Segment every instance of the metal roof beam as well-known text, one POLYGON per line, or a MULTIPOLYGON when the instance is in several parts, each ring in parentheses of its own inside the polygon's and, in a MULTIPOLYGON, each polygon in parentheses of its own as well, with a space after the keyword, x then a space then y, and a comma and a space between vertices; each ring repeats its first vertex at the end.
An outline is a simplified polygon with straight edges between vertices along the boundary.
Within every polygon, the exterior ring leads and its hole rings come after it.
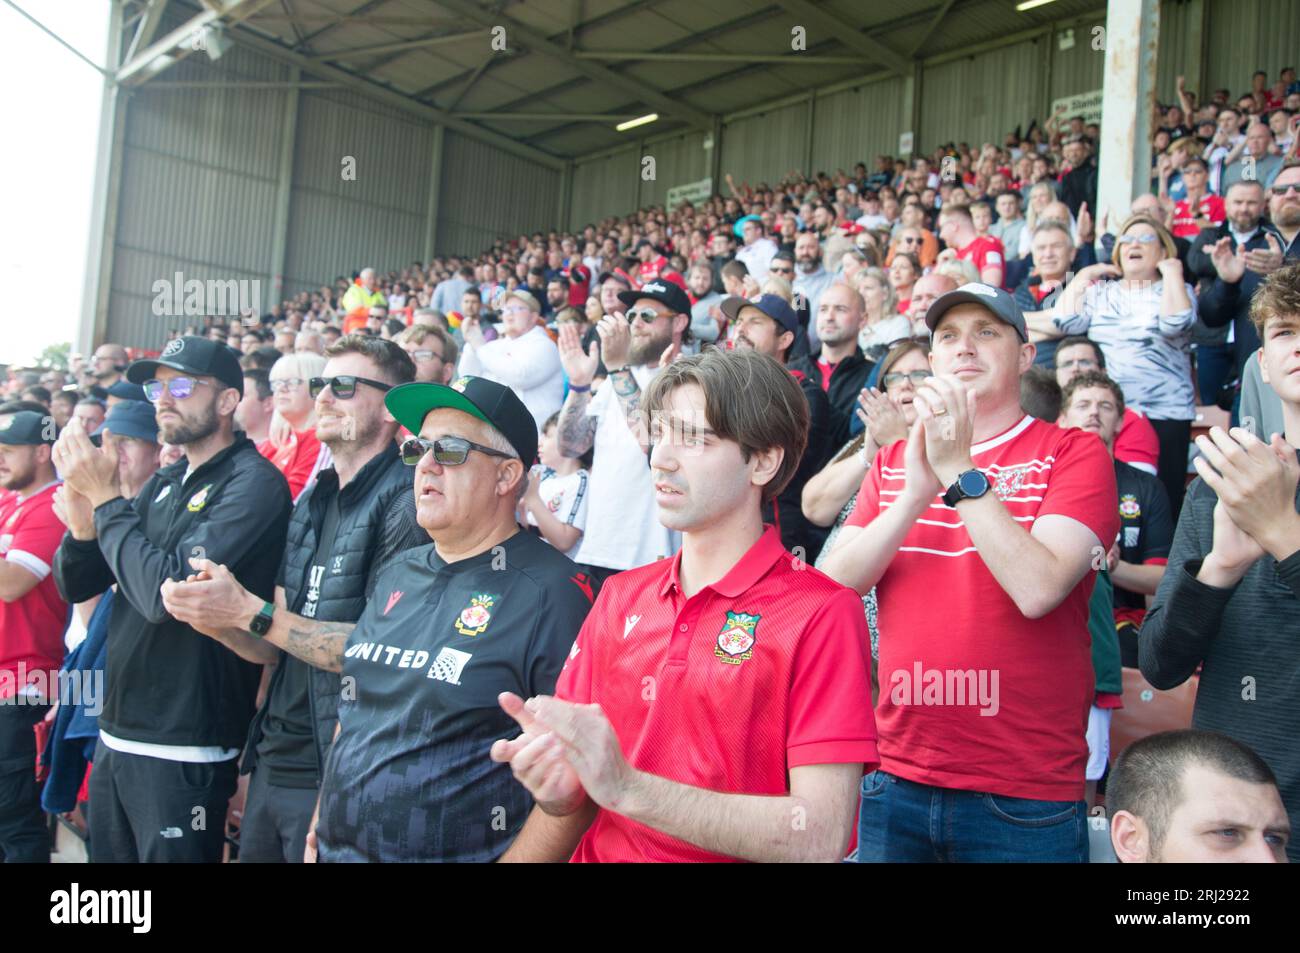
POLYGON ((709 114, 670 97, 648 84, 585 60, 579 59, 563 47, 519 21, 507 16, 496 16, 468 0, 438 0, 439 5, 485 27, 505 26, 508 39, 565 64, 585 76, 593 82, 615 87, 640 100, 652 109, 666 115, 681 119, 699 128, 712 129, 713 118, 709 114))
POLYGON ((914 44, 911 54, 911 58, 916 58, 935 31, 959 0, 947 0, 927 25, 918 41, 914 44))
POLYGON ((232 27, 269 4, 274 0, 229 0, 220 7, 206 9, 129 59, 115 74, 115 81, 121 85, 139 85, 195 51, 198 44, 185 42, 197 36, 207 27, 217 24, 232 27))
POLYGON ((908 59, 877 40, 861 32, 832 13, 816 6, 808 0, 777 0, 780 4, 798 23, 811 31, 834 39, 839 43, 902 76, 911 75, 912 65, 908 59))
POLYGON ((641 51, 575 51, 574 55, 580 59, 615 62, 621 61, 668 62, 769 63, 794 66, 855 65, 873 65, 876 61, 857 56, 817 55, 800 52, 768 53, 665 52, 641 51))

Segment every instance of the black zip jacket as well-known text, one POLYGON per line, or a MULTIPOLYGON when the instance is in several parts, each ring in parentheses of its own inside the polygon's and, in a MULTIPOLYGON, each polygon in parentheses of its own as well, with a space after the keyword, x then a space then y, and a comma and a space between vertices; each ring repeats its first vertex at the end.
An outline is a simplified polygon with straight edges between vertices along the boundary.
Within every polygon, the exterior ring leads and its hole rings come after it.
POLYGON ((69 603, 84 601, 117 582, 118 590, 107 639, 106 696, 98 725, 110 734, 123 739, 152 744, 239 748, 244 742, 260 676, 260 666, 243 660, 221 644, 167 615, 159 589, 167 579, 179 580, 191 572, 190 557, 205 557, 228 567, 245 588, 270 601, 272 597, 291 507, 288 485, 282 475, 241 432, 232 444, 197 469, 185 480, 185 460, 159 470, 132 501, 117 497, 94 510, 97 540, 77 541, 66 533, 52 567, 59 591, 69 603))
MULTIPOLYGON (((395 443, 371 459, 340 492, 335 469, 322 470, 317 481, 297 503, 289 523, 280 584, 284 587, 286 605, 294 612, 309 585, 311 567, 329 500, 339 494, 339 519, 316 604, 315 620, 356 622, 372 592, 375 577, 391 557, 411 547, 429 543, 429 536, 414 519, 413 469, 403 464, 395 443)), ((325 757, 337 723, 340 688, 340 673, 309 667, 307 693, 317 758, 317 785, 322 777, 325 757)), ((288 664, 304 664, 285 656, 272 675, 265 702, 250 725, 241 772, 250 773, 260 759, 257 752, 271 700, 279 687, 288 664)))
POLYGON ((784 547, 809 564, 815 560, 825 540, 828 531, 809 522, 802 512, 802 492, 807 481, 821 469, 827 455, 827 435, 830 411, 828 398, 821 388, 819 378, 810 377, 804 372, 791 368, 790 372, 799 385, 809 406, 809 426, 807 443, 798 468, 788 484, 774 500, 763 504, 763 520, 777 526, 784 547))
MULTIPOLYGON (((830 416, 825 446, 832 448, 840 447, 849 440, 849 428, 853 419, 858 395, 865 385, 876 365, 866 358, 859 347, 836 365, 831 375, 827 396, 829 401, 830 416)), ((817 352, 786 362, 789 370, 801 372, 819 386, 822 378, 816 363, 820 355, 820 347, 817 352)))

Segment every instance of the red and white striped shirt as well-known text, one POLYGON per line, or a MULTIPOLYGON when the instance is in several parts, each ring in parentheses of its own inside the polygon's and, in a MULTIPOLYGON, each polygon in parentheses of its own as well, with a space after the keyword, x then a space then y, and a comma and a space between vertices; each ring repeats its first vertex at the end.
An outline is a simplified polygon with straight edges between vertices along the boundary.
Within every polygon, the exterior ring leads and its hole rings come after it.
MULTIPOLYGON (((882 769, 912 781, 947 788, 1046 800, 1076 800, 1082 798, 1087 754, 1085 731, 1094 688, 1087 614, 1094 578, 1089 572, 1054 610, 1036 621, 1026 618, 994 577, 970 538, 959 511, 936 498, 905 536, 897 554, 876 586, 879 611, 879 703, 877 711, 882 769)), ((1070 517, 1092 530, 1099 543, 1109 548, 1118 531, 1114 469, 1105 445, 1093 434, 1063 428, 1025 416, 1012 428, 971 448, 972 461, 991 480, 991 491, 1027 533, 1037 518, 1051 514, 1070 517)), ((879 452, 860 490, 849 525, 864 526, 897 500, 905 485, 904 440, 879 452)))

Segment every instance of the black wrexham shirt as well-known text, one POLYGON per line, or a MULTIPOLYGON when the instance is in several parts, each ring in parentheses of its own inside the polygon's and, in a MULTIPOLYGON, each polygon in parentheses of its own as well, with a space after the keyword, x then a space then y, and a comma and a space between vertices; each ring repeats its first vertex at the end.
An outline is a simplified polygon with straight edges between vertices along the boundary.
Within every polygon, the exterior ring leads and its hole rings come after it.
POLYGON ((500 709, 496 696, 504 690, 526 697, 551 691, 591 605, 590 583, 571 560, 530 534, 521 531, 491 551, 448 565, 431 544, 406 552, 377 578, 372 598, 345 646, 339 735, 329 757, 322 786, 318 835, 321 861, 492 861, 502 854, 521 828, 532 805, 527 792, 513 777, 509 766, 489 760, 491 742, 519 734, 516 723, 500 709))

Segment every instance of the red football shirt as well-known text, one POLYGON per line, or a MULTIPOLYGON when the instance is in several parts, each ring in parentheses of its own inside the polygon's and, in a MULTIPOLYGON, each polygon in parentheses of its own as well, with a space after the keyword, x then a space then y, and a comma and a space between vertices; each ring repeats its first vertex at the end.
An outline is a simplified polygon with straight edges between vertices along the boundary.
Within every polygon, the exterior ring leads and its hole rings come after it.
POLYGON ((1125 407, 1121 428, 1115 438, 1114 451, 1115 458, 1132 465, 1143 465, 1147 472, 1156 475, 1159 453, 1159 445, 1158 436, 1150 422, 1145 416, 1129 407, 1125 407))
POLYGON ((647 262, 639 263, 637 267, 637 275, 639 283, 643 285, 659 277, 662 271, 668 267, 668 261, 664 256, 658 255, 647 262))
MULTIPOLYGON (((1087 609, 1095 579, 1087 573, 1057 608, 1039 620, 1026 619, 993 576, 971 541, 960 512, 936 498, 907 533, 895 558, 877 584, 880 694, 877 712, 882 769, 914 782, 947 788, 1045 800, 1081 800, 1088 749, 1085 734, 1094 688, 1087 609)), ((1025 417, 1007 432, 971 447, 973 463, 989 477, 993 492, 1026 532, 1037 518, 1055 513, 1078 520, 1108 545, 1119 531, 1114 466, 1104 444, 1094 435, 1025 417)), ((890 505, 904 489, 904 440, 880 451, 862 485, 849 525, 863 526, 890 505)))
POLYGON ((1192 209, 1188 200, 1184 199, 1175 204, 1172 233, 1175 237, 1194 238, 1199 234, 1200 228, 1196 223, 1198 218, 1207 218, 1213 226, 1223 223, 1227 217, 1223 198, 1213 194, 1206 194, 1200 201, 1196 210, 1192 209))
MULTIPOLYGON (((678 782, 719 792, 777 796, 789 793, 789 769, 802 765, 861 762, 870 771, 877 763, 876 735, 870 703, 868 635, 860 597, 784 551, 775 528, 769 527, 725 577, 687 600, 678 585, 679 555, 612 576, 603 587, 576 640, 556 686, 555 696, 579 703, 599 703, 612 724, 628 761, 636 768, 678 782)), ((573 854, 573 861, 733 861, 601 808, 573 854)))
POLYGON ((966 246, 956 250, 958 259, 967 259, 971 261, 981 275, 986 267, 996 267, 1005 271, 1005 250, 1002 242, 994 236, 979 236, 966 246))
POLYGON ((0 699, 12 697, 20 686, 20 675, 41 671, 47 680, 60 667, 64 654, 62 637, 68 618, 67 606, 59 594, 52 575, 52 562, 66 528, 53 513, 52 498, 57 484, 52 484, 23 499, 11 491, 0 496, 0 557, 21 566, 40 580, 35 587, 13 602, 0 602, 0 674, 0 699))

